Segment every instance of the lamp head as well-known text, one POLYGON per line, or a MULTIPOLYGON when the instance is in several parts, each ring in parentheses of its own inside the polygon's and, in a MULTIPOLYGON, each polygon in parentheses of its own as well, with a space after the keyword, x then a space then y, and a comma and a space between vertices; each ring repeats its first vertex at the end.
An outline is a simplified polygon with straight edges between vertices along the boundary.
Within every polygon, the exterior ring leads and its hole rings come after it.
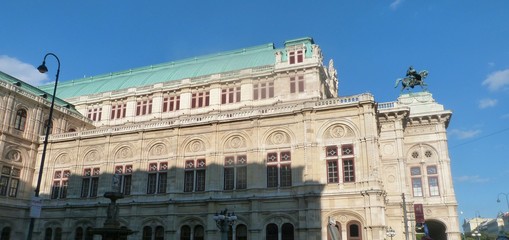
POLYGON ((45 61, 43 61, 43 63, 37 68, 40 73, 44 73, 48 72, 48 69, 45 65, 45 61))

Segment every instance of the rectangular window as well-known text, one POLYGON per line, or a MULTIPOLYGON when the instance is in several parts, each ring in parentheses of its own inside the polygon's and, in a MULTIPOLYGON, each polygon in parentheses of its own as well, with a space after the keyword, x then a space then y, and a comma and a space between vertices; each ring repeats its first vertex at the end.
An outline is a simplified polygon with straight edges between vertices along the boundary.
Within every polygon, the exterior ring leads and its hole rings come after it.
POLYGON ((413 195, 416 197, 422 197, 423 195, 422 186, 422 182, 421 178, 412 178, 412 183, 413 195))
POLYGON ((88 109, 88 114, 87 116, 90 120, 95 121, 101 121, 102 113, 102 108, 91 108, 93 109, 88 109))
POLYGON ((111 116, 110 116, 112 120, 115 119, 125 118, 126 116, 126 112, 127 104, 123 102, 117 102, 119 103, 114 103, 112 106, 111 112, 111 116))
POLYGON ((222 104, 231 103, 240 102, 241 96, 241 88, 239 87, 232 87, 228 88, 222 89, 222 95, 221 102, 222 104))
POLYGON ((17 196, 17 192, 19 185, 19 178, 21 175, 21 169, 9 166, 3 166, 2 169, 0 180, 0 196, 16 197, 17 196))
POLYGON ((209 106, 210 94, 207 90, 206 92, 203 92, 193 93, 192 96, 191 108, 199 108, 209 106))
POLYGON ((291 151, 283 151, 281 152, 277 152, 267 153, 267 187, 285 187, 292 186, 291 161, 291 151))
POLYGON ((289 164, 285 164, 280 166, 280 172, 281 180, 280 185, 281 187, 285 187, 292 186, 292 180, 291 169, 291 165, 289 164))
POLYGON ((184 192, 191 192, 193 191, 194 183, 194 171, 185 171, 184 182, 184 192))
POLYGON ((290 77, 290 93, 299 93, 304 92, 304 76, 294 76, 290 77))
POLYGON ((238 156, 231 156, 225 157, 224 168, 224 190, 241 189, 245 189, 247 186, 247 155, 240 155, 238 156))
POLYGON ((205 159, 199 159, 195 160, 186 160, 185 164, 184 187, 184 192, 192 192, 205 191, 206 173, 206 163, 205 159))
POLYGON ((163 100, 163 112, 169 112, 176 111, 180 109, 180 96, 165 96, 163 100))
POLYGON ((439 187, 438 175, 437 166, 433 165, 434 166, 427 166, 426 168, 428 179, 428 184, 430 196, 440 196, 439 187))
POLYGON ((52 190, 50 195, 52 199, 63 199, 67 197, 68 179, 70 176, 70 171, 68 170, 56 170, 53 176, 53 179, 52 190))
POLYGON ((327 174, 327 183, 339 183, 341 178, 340 174, 342 174, 342 178, 345 183, 351 182, 355 182, 354 152, 353 149, 354 149, 352 144, 347 144, 339 146, 326 146, 325 150, 327 174), (342 172, 339 172, 340 167, 339 164, 342 163, 342 172))
POLYGON ((302 63, 304 58, 304 52, 301 48, 300 50, 291 51, 288 53, 289 57, 289 64, 302 63))
POLYGON ((355 178, 354 167, 353 159, 343 159, 343 166, 344 182, 355 182, 355 178))
POLYGON ((429 176, 428 181, 430 196, 439 196, 440 194, 439 192, 438 177, 430 177, 429 176))
POLYGON ((136 112, 136 116, 138 116, 147 115, 152 113, 152 107, 153 101, 151 97, 143 97, 138 100, 137 101, 136 112))
POLYGON ((277 165, 273 165, 271 166, 267 166, 267 187, 277 187, 278 185, 278 167, 277 165))
POLYGON ((338 183, 339 181, 338 162, 337 160, 328 160, 327 163, 327 169, 328 179, 328 183, 338 183))
POLYGON ((234 167, 230 167, 228 168, 224 168, 224 190, 230 190, 234 189, 234 175, 235 169, 234 167))
POLYGON ((119 175, 120 177, 120 191, 125 195, 130 195, 132 182, 132 173, 133 169, 132 165, 127 165, 123 166, 121 165, 115 167, 115 174, 119 175))
POLYGON ((167 183, 167 179, 168 163, 166 162, 161 162, 159 163, 149 163, 148 175, 147 184, 147 194, 164 193, 166 193, 167 183))
POLYGON ((97 197, 99 178, 100 172, 100 168, 87 168, 85 169, 84 170, 84 174, 82 180, 82 182, 81 197, 87 198, 86 197, 97 197))

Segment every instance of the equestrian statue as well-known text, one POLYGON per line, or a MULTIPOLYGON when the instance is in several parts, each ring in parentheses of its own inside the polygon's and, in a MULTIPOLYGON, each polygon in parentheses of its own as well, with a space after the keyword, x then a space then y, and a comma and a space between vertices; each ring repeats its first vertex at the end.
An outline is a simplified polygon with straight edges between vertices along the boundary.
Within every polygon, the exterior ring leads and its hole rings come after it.
POLYGON ((400 81, 402 83, 402 87, 401 92, 405 90, 405 89, 409 90, 410 88, 414 89, 413 88, 418 85, 425 91, 427 90, 427 85, 424 81, 424 80, 428 75, 428 71, 424 70, 419 72, 417 72, 411 65, 407 71, 406 76, 407 77, 397 79, 395 84, 395 88, 399 86, 400 81))

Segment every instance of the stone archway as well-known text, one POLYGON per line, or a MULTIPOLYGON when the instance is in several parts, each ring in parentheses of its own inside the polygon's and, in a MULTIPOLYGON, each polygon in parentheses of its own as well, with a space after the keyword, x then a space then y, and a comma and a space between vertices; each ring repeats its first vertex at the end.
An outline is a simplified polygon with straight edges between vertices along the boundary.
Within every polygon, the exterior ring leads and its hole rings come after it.
POLYGON ((442 222, 435 220, 426 220, 425 222, 428 228, 429 232, 431 238, 435 240, 447 240, 446 227, 442 222))

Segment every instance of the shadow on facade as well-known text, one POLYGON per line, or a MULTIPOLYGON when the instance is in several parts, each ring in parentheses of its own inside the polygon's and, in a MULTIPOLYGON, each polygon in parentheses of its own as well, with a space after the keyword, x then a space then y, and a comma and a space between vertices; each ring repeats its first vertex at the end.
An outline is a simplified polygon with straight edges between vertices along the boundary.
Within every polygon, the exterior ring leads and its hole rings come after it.
MULTIPOLYGON (((121 175, 120 189, 126 196, 118 201, 120 224, 136 232, 127 239, 220 239, 221 234, 212 217, 218 212, 227 208, 229 212, 234 212, 238 219, 229 235, 229 239, 322 239, 321 233, 322 229, 320 198, 324 185, 305 179, 302 167, 291 166, 291 170, 283 164, 266 165, 258 164, 235 165, 229 166, 213 164, 189 166, 185 168, 167 168, 160 162, 155 162, 156 165, 148 164, 149 171, 133 171, 126 169, 129 165, 117 165, 115 170, 121 175)), ((65 169, 48 172, 45 187, 41 191, 41 197, 44 199, 41 218, 35 220, 34 239, 57 239, 57 235, 64 239, 92 239, 87 234, 87 228, 101 227, 106 219, 109 200, 103 197, 104 192, 112 191, 113 173, 99 173, 114 171, 102 165, 95 167, 85 167, 84 175, 70 174, 65 169), (102 170, 94 172, 96 168, 102 170), (53 183, 50 189, 49 182, 53 183)), ((4 216, 2 228, 9 227, 14 239, 26 237, 27 229, 15 222, 20 219, 4 216)), ((27 205, 15 207, 24 209, 24 220, 27 224, 30 220, 27 205)))

